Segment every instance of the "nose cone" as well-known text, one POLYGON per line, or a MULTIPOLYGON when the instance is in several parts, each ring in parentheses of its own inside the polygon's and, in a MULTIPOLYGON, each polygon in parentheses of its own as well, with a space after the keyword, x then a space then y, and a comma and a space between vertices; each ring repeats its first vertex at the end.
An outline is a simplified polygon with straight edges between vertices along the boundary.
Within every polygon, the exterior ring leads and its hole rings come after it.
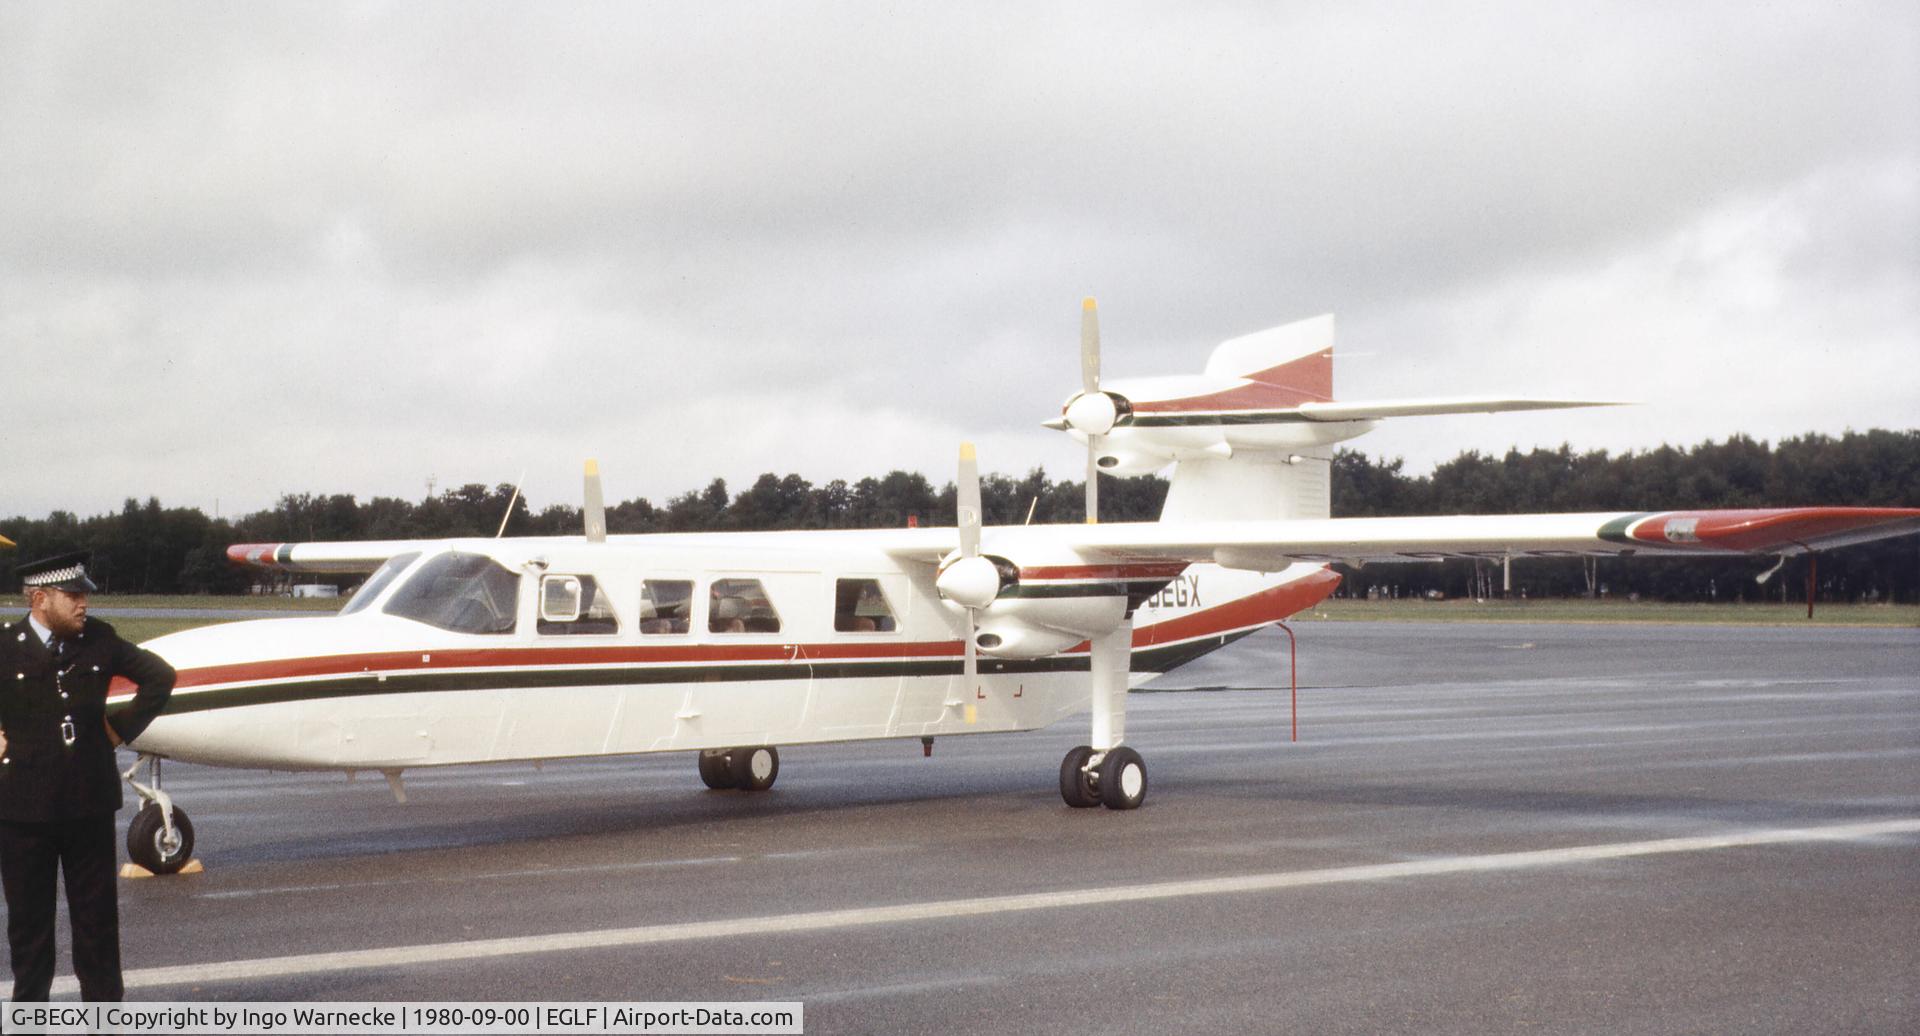
POLYGON ((175 632, 144 642, 142 646, 158 654, 184 676, 192 672, 223 666, 298 655, 338 653, 343 647, 339 624, 330 617, 317 616, 310 618, 278 618, 219 624, 175 632))

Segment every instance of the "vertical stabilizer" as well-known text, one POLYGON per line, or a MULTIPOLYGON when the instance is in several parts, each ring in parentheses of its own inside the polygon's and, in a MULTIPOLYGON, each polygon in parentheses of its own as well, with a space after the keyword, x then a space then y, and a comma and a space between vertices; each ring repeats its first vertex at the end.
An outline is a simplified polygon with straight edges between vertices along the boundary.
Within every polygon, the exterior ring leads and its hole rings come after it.
POLYGON ((1330 476, 1333 447, 1303 447, 1289 453, 1248 453, 1222 459, 1191 459, 1179 461, 1172 473, 1169 492, 1162 510, 1161 521, 1192 521, 1242 519, 1321 519, 1330 517, 1330 476))

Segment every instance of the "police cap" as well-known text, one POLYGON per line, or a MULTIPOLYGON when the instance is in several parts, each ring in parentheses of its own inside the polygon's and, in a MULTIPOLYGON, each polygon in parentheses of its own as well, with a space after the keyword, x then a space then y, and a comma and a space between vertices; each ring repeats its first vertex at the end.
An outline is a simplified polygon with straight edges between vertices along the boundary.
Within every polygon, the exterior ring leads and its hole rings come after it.
POLYGON ((20 578, 23 589, 43 588, 56 589, 72 593, 88 593, 98 589, 88 576, 85 567, 91 556, 89 552, 81 551, 39 560, 18 566, 14 573, 20 578))

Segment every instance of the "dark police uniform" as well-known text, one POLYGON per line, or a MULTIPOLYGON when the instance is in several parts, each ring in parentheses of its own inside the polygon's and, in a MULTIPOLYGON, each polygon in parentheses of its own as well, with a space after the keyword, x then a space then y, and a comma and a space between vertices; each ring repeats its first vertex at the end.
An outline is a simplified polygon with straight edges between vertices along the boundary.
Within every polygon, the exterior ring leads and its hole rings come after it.
POLYGON ((8 933, 16 1001, 47 1001, 54 971, 56 871, 64 871, 73 939, 73 964, 85 1001, 118 1001, 123 992, 119 950, 114 813, 124 804, 108 723, 124 743, 138 736, 164 708, 174 684, 174 669, 158 656, 121 639, 107 623, 88 617, 79 636, 68 640, 58 660, 26 617, 0 627, 0 728, 8 742, 0 763, 0 868, 8 911, 8 933), (139 687, 133 701, 108 716, 105 704, 110 682, 120 675, 139 687))

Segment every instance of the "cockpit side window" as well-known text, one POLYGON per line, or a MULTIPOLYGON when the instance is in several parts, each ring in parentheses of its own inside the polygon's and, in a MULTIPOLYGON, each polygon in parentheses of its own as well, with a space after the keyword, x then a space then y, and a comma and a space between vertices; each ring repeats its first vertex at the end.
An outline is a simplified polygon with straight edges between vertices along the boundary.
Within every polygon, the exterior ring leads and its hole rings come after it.
POLYGON ((544 635, 598 634, 617 634, 619 626, 610 598, 592 575, 545 575, 541 581, 542 591, 540 615, 536 624, 537 631, 544 635))
POLYGON ((836 580, 834 629, 839 632, 892 632, 897 628, 894 615, 881 589, 879 580, 868 578, 844 578, 836 580))
POLYGON ((520 577, 487 556, 450 551, 427 560, 401 585, 385 608, 386 613, 454 632, 493 635, 511 634, 515 629, 520 577))
POLYGON ((420 557, 420 552, 414 551, 395 555, 382 564, 353 594, 350 600, 341 610, 339 614, 351 614, 365 609, 409 566, 420 557))
POLYGON ((711 586, 709 610, 709 631, 719 633, 770 633, 780 631, 780 620, 759 580, 748 578, 716 579, 711 586))

